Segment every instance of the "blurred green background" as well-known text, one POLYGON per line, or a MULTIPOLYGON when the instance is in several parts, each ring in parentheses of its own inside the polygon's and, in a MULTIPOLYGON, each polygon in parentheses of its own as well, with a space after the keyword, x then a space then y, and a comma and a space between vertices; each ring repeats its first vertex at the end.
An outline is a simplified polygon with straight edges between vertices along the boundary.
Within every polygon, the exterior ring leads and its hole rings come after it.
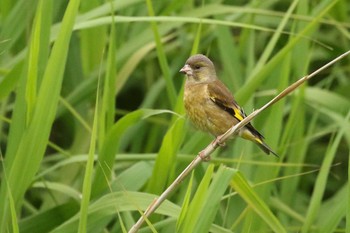
MULTIPOLYGON (((347 0, 259 1, 191 0, 120 0, 114 1, 92 0, 1 0, 0 5, 0 146, 1 151, 0 232, 127 232, 157 195, 161 194, 191 161, 214 138, 198 131, 186 120, 182 100, 184 76, 178 72, 191 54, 200 53, 209 56, 216 66, 219 77, 227 85, 247 114, 262 106, 290 84, 350 49, 350 6, 347 0)), ((350 232, 349 146, 350 142, 350 58, 346 57, 255 118, 252 123, 265 137, 268 143, 281 157, 265 156, 253 143, 238 139, 228 142, 226 146, 215 151, 210 162, 200 164, 194 171, 143 226, 140 232, 350 232)))

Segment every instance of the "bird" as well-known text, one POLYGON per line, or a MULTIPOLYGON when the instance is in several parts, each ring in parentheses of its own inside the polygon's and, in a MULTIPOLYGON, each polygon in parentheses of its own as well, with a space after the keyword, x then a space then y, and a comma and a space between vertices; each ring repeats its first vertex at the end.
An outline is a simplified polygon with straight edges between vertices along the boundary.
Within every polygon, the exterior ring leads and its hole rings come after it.
MULTIPOLYGON (((238 104, 229 90, 222 81, 219 80, 217 76, 214 64, 209 58, 202 54, 197 54, 188 58, 185 64, 180 70, 180 72, 186 75, 183 100, 185 109, 188 117, 195 127, 205 132, 208 132, 216 138, 225 133, 228 129, 242 121, 246 116, 245 112, 238 104)), ((257 131, 250 122, 238 131, 237 135, 244 139, 250 140, 256 144, 267 154, 271 153, 276 156, 279 157, 264 141, 264 136, 257 131)))

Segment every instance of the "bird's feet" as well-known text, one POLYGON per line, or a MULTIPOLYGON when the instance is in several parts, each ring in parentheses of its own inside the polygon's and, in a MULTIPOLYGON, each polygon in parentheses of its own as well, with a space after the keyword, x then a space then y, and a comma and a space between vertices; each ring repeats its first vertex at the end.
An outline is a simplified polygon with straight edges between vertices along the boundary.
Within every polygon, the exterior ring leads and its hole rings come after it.
POLYGON ((211 159, 210 155, 206 155, 205 150, 201 150, 203 151, 200 151, 198 155, 202 160, 202 161, 207 162, 211 160, 211 159))
POLYGON ((222 137, 220 136, 216 137, 216 138, 214 142, 214 144, 216 144, 220 146, 221 147, 223 147, 227 144, 225 142, 221 142, 222 137))
MULTIPOLYGON (((203 161, 207 162, 211 160, 210 155, 207 155, 205 151, 206 150, 202 150, 198 155, 202 160, 203 161)), ((218 147, 214 145, 217 145, 223 147, 226 145, 225 142, 221 142, 222 137, 220 136, 218 136, 212 143, 212 144, 215 148, 218 147)))

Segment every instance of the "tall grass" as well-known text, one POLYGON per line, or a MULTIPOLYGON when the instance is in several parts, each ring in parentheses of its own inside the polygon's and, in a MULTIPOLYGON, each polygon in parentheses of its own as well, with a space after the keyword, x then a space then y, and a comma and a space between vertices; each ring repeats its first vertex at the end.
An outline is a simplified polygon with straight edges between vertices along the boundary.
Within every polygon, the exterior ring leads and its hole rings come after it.
MULTIPOLYGON (((177 73, 191 53, 207 54, 215 63, 220 79, 228 86, 247 113, 261 106, 291 83, 349 49, 350 42, 349 5, 346 0, 294 1, 237 1, 233 4, 229 1, 151 1, 132 0, 105 1, 2 0, 0 4, 0 144, 1 153, 0 232, 125 232, 131 228, 150 203, 167 187, 201 149, 211 141, 211 136, 194 129, 185 117, 182 100, 184 76, 177 73)), ((349 119, 350 99, 349 59, 347 57, 256 118, 253 124, 265 137, 268 144, 280 155, 279 159, 264 154, 252 143, 239 139, 230 142, 215 152, 210 162, 201 164, 192 174, 147 221, 139 232, 350 232, 349 217, 350 195, 348 180, 349 170, 350 123, 349 119)))

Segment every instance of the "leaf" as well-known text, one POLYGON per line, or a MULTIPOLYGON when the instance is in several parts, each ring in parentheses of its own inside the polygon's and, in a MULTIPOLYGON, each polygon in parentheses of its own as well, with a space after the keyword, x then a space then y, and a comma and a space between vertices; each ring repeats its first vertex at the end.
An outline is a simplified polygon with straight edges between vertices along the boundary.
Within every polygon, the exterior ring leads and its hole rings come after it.
POLYGON ((231 185, 240 196, 240 197, 244 199, 249 206, 251 208, 267 223, 274 232, 287 232, 280 222, 278 220, 273 214, 266 203, 257 195, 240 172, 236 172, 231 181, 231 185))

